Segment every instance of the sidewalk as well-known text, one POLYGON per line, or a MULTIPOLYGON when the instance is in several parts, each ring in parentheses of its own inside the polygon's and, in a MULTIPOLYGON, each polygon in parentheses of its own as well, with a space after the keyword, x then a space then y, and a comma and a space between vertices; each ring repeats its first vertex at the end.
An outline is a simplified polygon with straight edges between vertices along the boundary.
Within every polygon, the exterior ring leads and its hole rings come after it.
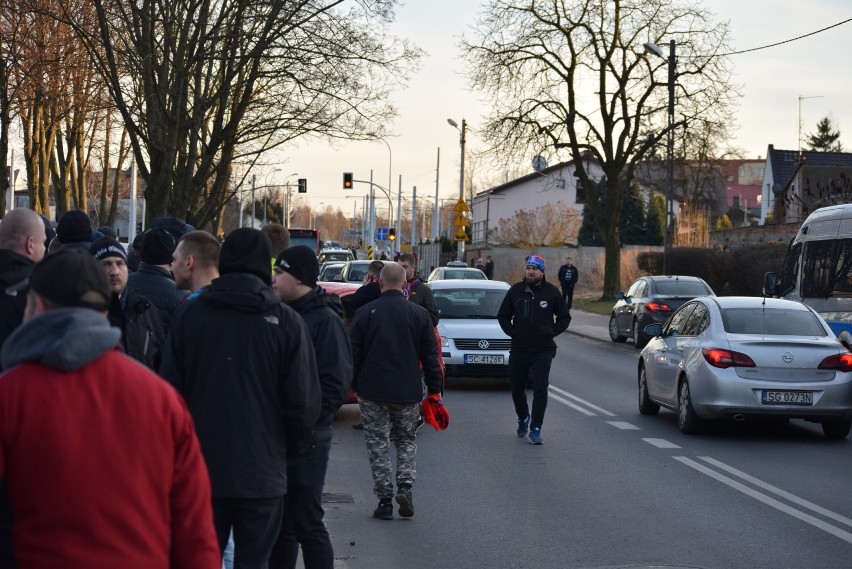
POLYGON ((608 331, 609 317, 579 310, 574 308, 571 312, 572 320, 566 332, 607 342, 612 342, 608 331))

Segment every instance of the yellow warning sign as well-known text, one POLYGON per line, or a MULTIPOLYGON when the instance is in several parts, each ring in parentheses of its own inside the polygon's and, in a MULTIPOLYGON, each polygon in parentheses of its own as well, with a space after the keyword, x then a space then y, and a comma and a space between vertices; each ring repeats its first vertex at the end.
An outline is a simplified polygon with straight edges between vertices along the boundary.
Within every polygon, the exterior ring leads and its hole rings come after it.
POLYGON ((464 229, 463 228, 459 228, 456 232, 453 238, 457 241, 467 241, 468 238, 466 233, 464 229))
POLYGON ((453 224, 456 227, 463 227, 467 225, 467 221, 464 215, 460 213, 455 220, 453 224))
POLYGON ((454 207, 454 211, 457 212, 461 213, 465 213, 470 211, 469 208, 465 202, 464 199, 460 197, 455 206, 454 207))

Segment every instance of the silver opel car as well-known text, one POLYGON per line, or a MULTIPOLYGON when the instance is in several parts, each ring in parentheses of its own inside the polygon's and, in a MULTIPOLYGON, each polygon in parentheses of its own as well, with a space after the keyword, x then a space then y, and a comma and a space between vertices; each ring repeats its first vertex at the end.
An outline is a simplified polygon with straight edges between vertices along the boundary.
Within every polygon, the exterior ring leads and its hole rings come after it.
POLYGON ((656 415, 661 406, 676 411, 680 430, 687 434, 699 432, 707 419, 731 419, 739 421, 756 416, 803 419, 821 423, 826 438, 845 438, 852 427, 852 355, 836 338, 826 323, 810 308, 798 302, 758 297, 701 297, 690 301, 674 312, 665 324, 651 324, 644 329, 651 339, 641 352, 638 368, 638 398, 640 414, 656 415))

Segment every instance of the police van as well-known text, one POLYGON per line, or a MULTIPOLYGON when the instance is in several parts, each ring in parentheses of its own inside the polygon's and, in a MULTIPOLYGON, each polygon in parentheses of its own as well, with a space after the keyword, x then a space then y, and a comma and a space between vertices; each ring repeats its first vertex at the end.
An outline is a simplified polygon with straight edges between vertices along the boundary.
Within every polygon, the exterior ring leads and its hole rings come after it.
POLYGON ((767 273, 764 280, 764 294, 801 302, 813 308, 827 322, 838 338, 847 348, 852 347, 852 269, 852 204, 844 204, 817 209, 808 216, 790 245, 780 274, 767 273))

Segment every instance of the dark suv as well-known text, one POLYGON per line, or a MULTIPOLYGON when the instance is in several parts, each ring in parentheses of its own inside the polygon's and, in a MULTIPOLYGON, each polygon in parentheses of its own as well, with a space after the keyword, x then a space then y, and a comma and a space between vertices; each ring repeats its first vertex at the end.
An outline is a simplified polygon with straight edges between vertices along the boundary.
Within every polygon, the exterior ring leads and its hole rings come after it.
POLYGON ((655 323, 663 324, 675 310, 691 299, 700 296, 715 296, 714 292, 706 282, 699 278, 688 276, 646 276, 638 279, 629 287, 626 293, 617 292, 613 295, 618 300, 612 310, 609 326, 609 333, 613 342, 623 343, 631 336, 637 349, 644 347, 650 339, 644 332, 645 326, 655 323))

